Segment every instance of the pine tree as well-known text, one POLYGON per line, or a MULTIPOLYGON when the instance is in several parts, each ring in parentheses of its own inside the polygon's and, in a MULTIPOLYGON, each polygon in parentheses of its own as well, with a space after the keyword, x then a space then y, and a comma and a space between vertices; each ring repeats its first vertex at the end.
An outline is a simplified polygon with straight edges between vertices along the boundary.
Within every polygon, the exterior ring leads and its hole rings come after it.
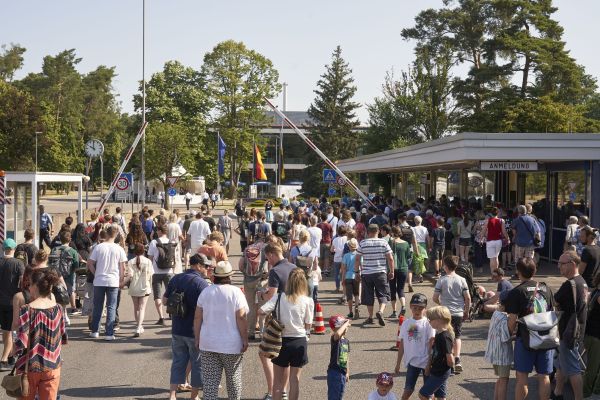
MULTIPOLYGON (((326 70, 317 83, 316 96, 308 111, 312 124, 310 129, 312 142, 333 162, 355 156, 359 142, 359 134, 355 129, 359 124, 355 111, 360 105, 352 100, 357 90, 348 63, 342 57, 341 47, 337 46, 332 55, 331 64, 326 66, 326 70)), ((326 185, 322 183, 322 169, 328 167, 316 153, 310 153, 309 158, 309 165, 303 172, 303 193, 312 196, 320 196, 326 192, 326 185)))

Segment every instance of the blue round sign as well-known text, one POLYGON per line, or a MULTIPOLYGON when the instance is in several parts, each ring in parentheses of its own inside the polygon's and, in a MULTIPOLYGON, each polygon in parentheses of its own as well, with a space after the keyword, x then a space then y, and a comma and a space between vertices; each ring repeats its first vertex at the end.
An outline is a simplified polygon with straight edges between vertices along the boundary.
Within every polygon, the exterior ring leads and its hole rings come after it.
POLYGON ((336 193, 336 189, 332 187, 331 186, 328 190, 328 195, 330 196, 334 196, 336 193))
POLYGON ((177 193, 176 189, 174 188, 169 188, 167 192, 169 196, 175 196, 177 193))

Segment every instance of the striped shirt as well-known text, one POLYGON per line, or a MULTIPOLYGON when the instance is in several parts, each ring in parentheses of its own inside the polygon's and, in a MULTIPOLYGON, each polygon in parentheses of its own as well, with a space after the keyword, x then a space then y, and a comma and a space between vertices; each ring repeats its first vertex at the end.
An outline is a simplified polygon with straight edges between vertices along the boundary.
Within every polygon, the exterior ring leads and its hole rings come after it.
POLYGON ((65 322, 62 310, 58 304, 53 307, 48 309, 34 309, 28 306, 22 307, 20 311, 19 324, 17 339, 15 343, 16 350, 22 354, 17 361, 17 370, 19 373, 24 372, 26 358, 29 363, 29 372, 43 372, 61 368, 61 348, 62 344, 66 344, 66 333, 65 322), (23 355, 27 348, 30 337, 32 341, 27 357, 23 355), (30 320, 32 323, 30 329, 30 320))
POLYGON ((513 361, 513 350, 511 338, 507 325, 508 317, 506 313, 499 311, 495 311, 491 317, 485 354, 485 360, 494 365, 504 366, 511 365, 513 361))
POLYGON ((387 241, 388 240, 376 238, 368 238, 361 241, 357 250, 358 255, 363 257, 362 258, 361 266, 362 265, 361 275, 366 275, 387 272, 387 262, 386 255, 393 253, 387 241))

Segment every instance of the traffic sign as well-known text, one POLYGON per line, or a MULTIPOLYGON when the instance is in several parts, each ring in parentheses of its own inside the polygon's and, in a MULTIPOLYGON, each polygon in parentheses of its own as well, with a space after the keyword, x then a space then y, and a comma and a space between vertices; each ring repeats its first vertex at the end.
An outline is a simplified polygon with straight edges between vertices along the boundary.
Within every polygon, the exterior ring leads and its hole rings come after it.
POLYGON ((334 187, 330 187, 328 190, 328 195, 330 196, 334 196, 336 193, 336 189, 334 187))
POLYGON ((336 182, 339 186, 343 186, 346 185, 346 180, 341 176, 337 176, 336 181, 336 182))
POLYGON ((126 177, 120 176, 122 177, 119 177, 116 183, 116 188, 119 190, 124 191, 128 189, 130 185, 129 181, 126 177))
POLYGON ((167 192, 170 197, 171 195, 171 197, 176 195, 177 194, 177 190, 174 188, 169 188, 167 192))
POLYGON ((323 182, 326 183, 336 183, 336 180, 338 176, 336 171, 333 169, 323 169, 323 182))
POLYGON ((170 176, 165 178, 169 187, 173 187, 177 182, 179 178, 180 177, 170 176))

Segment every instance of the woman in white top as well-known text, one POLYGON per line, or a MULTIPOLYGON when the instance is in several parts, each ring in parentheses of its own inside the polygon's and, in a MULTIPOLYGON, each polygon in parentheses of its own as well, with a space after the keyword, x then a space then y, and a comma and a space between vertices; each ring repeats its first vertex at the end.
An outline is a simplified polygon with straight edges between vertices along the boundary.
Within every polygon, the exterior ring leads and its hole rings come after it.
POLYGON ((204 400, 217 400, 221 375, 224 369, 228 394, 227 399, 240 400, 242 391, 242 365, 243 353, 248 349, 248 326, 247 315, 249 308, 244 294, 239 287, 231 285, 232 267, 228 261, 219 261, 213 272, 214 284, 204 289, 198 297, 194 320, 194 326, 195 344, 200 352, 204 400))
POLYGON ((464 212, 462 220, 458 224, 459 246, 459 256, 461 261, 467 262, 469 257, 469 253, 472 242, 472 237, 473 223, 470 219, 467 212, 464 212))
POLYGON ((340 273, 343 255, 344 247, 349 238, 346 235, 349 228, 346 226, 340 226, 337 231, 337 236, 333 240, 331 250, 334 254, 333 263, 333 272, 335 283, 336 289, 336 293, 340 291, 341 280, 340 273))
POLYGON ((136 242, 134 251, 135 257, 127 262, 127 272, 130 279, 128 292, 132 299, 134 308, 134 313, 136 322, 135 337, 139 337, 144 332, 143 323, 145 315, 145 309, 149 296, 152 292, 152 284, 153 266, 151 260, 144 256, 144 245, 136 242))
POLYGON ((171 213, 169 217, 169 222, 167 226, 167 236, 170 243, 176 243, 177 245, 175 249, 175 262, 174 273, 177 274, 182 272, 181 252, 181 248, 180 244, 182 243, 184 239, 181 228, 177 221, 178 217, 176 213, 171 213))
POLYGON ((577 231, 579 227, 578 222, 578 218, 575 216, 569 216, 568 223, 567 227, 564 247, 565 251, 569 250, 570 245, 571 246, 576 244, 578 238, 576 237, 577 231))
POLYGON ((291 233, 291 239, 290 250, 299 243, 299 236, 301 231, 306 230, 307 230, 307 228, 302 222, 299 214, 295 214, 293 218, 293 221, 291 233))
POLYGON ((278 318, 284 326, 282 334, 282 347, 278 356, 272 360, 274 367, 274 377, 273 400, 281 400, 288 376, 290 389, 289 400, 299 400, 299 383, 302 367, 308 363, 307 348, 307 338, 312 324, 314 303, 312 299, 306 295, 308 288, 305 272, 296 267, 290 274, 286 286, 285 292, 273 297, 259 309, 259 314, 267 314, 274 310, 278 299, 280 297, 277 313, 278 318))
POLYGON ((338 228, 342 226, 346 226, 350 229, 353 229, 356 224, 356 222, 352 217, 351 212, 348 210, 344 210, 342 214, 341 218, 338 222, 337 227, 338 228))

